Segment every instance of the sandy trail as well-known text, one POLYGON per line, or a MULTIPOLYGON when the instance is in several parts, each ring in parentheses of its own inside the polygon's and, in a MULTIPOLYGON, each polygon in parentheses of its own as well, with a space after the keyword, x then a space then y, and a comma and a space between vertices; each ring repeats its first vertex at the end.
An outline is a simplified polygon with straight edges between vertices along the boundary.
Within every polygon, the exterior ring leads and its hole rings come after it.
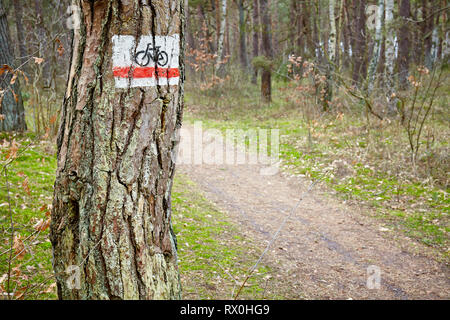
MULTIPOLYGON (((427 254, 428 248, 394 232, 382 228, 379 221, 369 217, 354 207, 345 205, 326 195, 316 188, 305 197, 298 208, 286 224, 280 235, 264 259, 265 263, 278 266, 282 271, 283 282, 294 291, 293 298, 306 299, 450 299, 449 269, 447 265, 437 262, 427 254), (380 270, 380 288, 368 289, 367 284, 369 266, 375 266, 373 270, 380 270)), ((178 169, 199 185, 206 197, 227 213, 234 222, 242 226, 248 236, 260 242, 262 249, 269 242, 285 217, 289 214, 309 185, 308 181, 297 178, 288 178, 279 173, 267 176, 260 174, 261 165, 205 165, 179 164, 178 169)), ((193 134, 193 129, 187 126, 184 134, 193 134)), ((186 139, 182 139, 181 146, 183 147, 186 139)))

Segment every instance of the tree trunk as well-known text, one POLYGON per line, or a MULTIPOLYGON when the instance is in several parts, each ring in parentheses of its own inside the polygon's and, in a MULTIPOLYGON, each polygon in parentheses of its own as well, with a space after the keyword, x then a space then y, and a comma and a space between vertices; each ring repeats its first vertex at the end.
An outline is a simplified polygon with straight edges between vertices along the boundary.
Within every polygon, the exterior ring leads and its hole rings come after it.
POLYGON ((223 62, 222 64, 223 58, 224 38, 226 25, 227 5, 227 0, 222 0, 221 7, 221 19, 219 35, 218 39, 216 67, 216 70, 219 74, 223 69, 223 62))
MULTIPOLYGON (((262 45, 265 58, 269 61, 271 61, 273 57, 272 45, 271 36, 271 22, 268 4, 268 0, 260 0, 260 13, 262 20, 261 32, 262 34, 262 45)), ((272 100, 271 93, 272 95, 271 71, 270 67, 266 66, 262 71, 262 76, 261 91, 262 97, 264 102, 270 103, 272 100)))
POLYGON ((370 94, 373 90, 375 84, 376 76, 377 69, 380 58, 381 52, 382 30, 383 26, 384 6, 384 0, 379 0, 378 5, 378 10, 376 15, 375 30, 375 38, 374 47, 372 55, 372 58, 370 62, 368 76, 368 93, 370 94))
POLYGON ((354 36, 355 39, 353 49, 354 49, 352 57, 354 61, 353 80, 355 85, 361 85, 361 79, 365 79, 367 70, 366 55, 367 44, 366 43, 366 33, 365 29, 366 23, 365 11, 366 5, 366 0, 354 0, 355 23, 354 36))
POLYGON ((3 0, 0 0, 0 116, 0 131, 22 131, 26 130, 25 115, 21 94, 19 80, 16 79, 15 83, 11 84, 12 76, 13 78, 12 72, 6 71, 5 67, 14 68, 14 57, 5 9, 4 10, 3 0))
POLYGON ((42 66, 42 83, 44 88, 49 88, 51 85, 50 60, 48 56, 48 48, 46 48, 50 45, 47 41, 47 38, 44 21, 44 17, 42 7, 42 0, 35 0, 35 13, 38 24, 34 27, 37 29, 37 33, 38 47, 39 57, 44 59, 44 61, 41 66, 42 66))
POLYGON ((344 24, 342 32, 343 32, 343 51, 342 65, 346 68, 350 67, 349 66, 350 56, 350 38, 352 33, 351 32, 351 24, 350 20, 348 7, 347 2, 346 0, 343 0, 344 11, 343 12, 345 21, 344 24))
POLYGON ((111 0, 89 1, 77 1, 81 6, 81 28, 75 31, 72 61, 66 93, 62 109, 60 129, 57 140, 58 160, 52 213, 51 240, 53 247, 53 264, 56 276, 59 299, 179 299, 181 294, 176 247, 176 239, 171 226, 171 191, 175 165, 174 157, 182 118, 184 66, 184 9, 182 0, 141 2, 111 0))
POLYGON ((312 20, 310 15, 311 9, 311 8, 306 2, 302 2, 299 10, 301 11, 300 13, 302 17, 302 24, 301 28, 302 28, 306 43, 305 50, 303 50, 304 58, 306 60, 307 60, 314 57, 314 50, 315 46, 313 41, 312 26, 312 20))
POLYGON ((317 61, 318 63, 322 63, 322 53, 321 38, 320 17, 320 7, 318 2, 315 2, 312 9, 313 13, 312 23, 313 25, 313 35, 314 49, 313 47, 314 53, 314 57, 317 61))
POLYGON ((393 95, 394 91, 394 72, 395 50, 395 42, 394 44, 395 34, 393 20, 394 0, 386 0, 385 15, 386 36, 385 45, 385 75, 384 80, 387 91, 388 113, 393 116, 396 112, 396 100, 393 95))
POLYGON ((328 50, 329 61, 328 66, 328 73, 327 92, 326 96, 325 103, 326 108, 328 108, 328 103, 332 100, 333 84, 333 74, 335 69, 336 57, 336 33, 337 33, 336 29, 335 8, 335 0, 329 0, 329 11, 330 27, 330 31, 328 43, 329 43, 328 50))
POLYGON ((409 75, 410 52, 410 40, 409 25, 408 19, 410 19, 410 0, 402 0, 400 5, 399 14, 401 18, 401 26, 399 30, 399 43, 398 60, 397 60, 399 72, 399 84, 400 88, 405 89, 408 83, 407 79, 409 75))
POLYGON ((191 49, 189 50, 195 49, 195 43, 193 31, 192 24, 190 20, 190 13, 189 4, 189 0, 184 0, 185 2, 185 10, 186 28, 186 32, 187 36, 186 37, 187 45, 187 49, 191 49))
POLYGON ((425 64, 430 70, 433 64, 432 53, 433 39, 434 21, 432 13, 436 5, 435 1, 423 0, 423 11, 422 15, 424 22, 423 21, 424 27, 423 26, 424 57, 425 64))
MULTIPOLYGON (((258 0, 253 0, 253 17, 252 15, 253 21, 253 58, 259 56, 259 36, 260 30, 259 11, 259 7, 258 0)), ((258 71, 255 67, 254 73, 253 71, 252 83, 255 84, 257 83, 258 71)))
POLYGON ((240 38, 239 36, 240 44, 240 60, 241 66, 245 73, 248 69, 247 49, 246 38, 246 26, 245 19, 244 4, 244 0, 239 0, 238 2, 239 18, 239 30, 240 38))
POLYGON ((22 65, 26 60, 27 58, 27 52, 24 39, 23 17, 23 10, 21 0, 15 0, 14 2, 13 0, 14 6, 14 12, 17 36, 18 48, 20 58, 19 56, 18 62, 22 65))

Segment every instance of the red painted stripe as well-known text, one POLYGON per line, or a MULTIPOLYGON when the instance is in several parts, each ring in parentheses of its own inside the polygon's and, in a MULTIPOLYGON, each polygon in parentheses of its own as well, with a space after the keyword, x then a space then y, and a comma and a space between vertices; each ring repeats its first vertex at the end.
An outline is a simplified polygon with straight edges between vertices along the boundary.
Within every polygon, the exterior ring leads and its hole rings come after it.
MULTIPOLYGON (((155 67, 137 67, 133 68, 130 74, 130 67, 114 67, 113 71, 114 77, 125 78, 129 78, 130 76, 135 79, 146 78, 152 78, 156 77, 155 67)), ((159 78, 175 78, 180 76, 179 68, 157 68, 157 73, 159 78)))

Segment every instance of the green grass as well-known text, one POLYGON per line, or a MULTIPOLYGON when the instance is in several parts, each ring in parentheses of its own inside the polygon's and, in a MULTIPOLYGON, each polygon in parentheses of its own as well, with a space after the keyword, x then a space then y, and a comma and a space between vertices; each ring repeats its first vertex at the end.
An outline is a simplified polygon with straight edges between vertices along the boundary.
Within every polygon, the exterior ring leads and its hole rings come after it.
MULTIPOLYGON (((26 254, 13 260, 11 267, 14 271, 11 285, 17 292, 16 298, 20 298, 22 294, 28 298, 52 299, 56 297, 52 285, 51 245, 48 238, 48 229, 38 234, 33 227, 40 219, 47 220, 46 214, 52 201, 52 194, 55 175, 56 161, 55 156, 43 150, 51 150, 50 145, 45 142, 30 145, 30 147, 24 148, 33 140, 29 137, 16 137, 20 147, 18 153, 19 157, 8 167, 9 196, 11 201, 11 210, 14 223, 15 236, 24 239, 33 236, 25 242, 26 254), (28 182, 29 194, 27 190, 26 178, 28 182)), ((4 254, 9 249, 9 245, 11 230, 7 188, 5 172, 3 170, 0 193, 0 226, 1 230, 0 239, 0 253, 3 253, 0 257, 0 277, 8 271, 9 252, 4 254)), ((5 162, 6 148, 2 146, 1 151, 2 169, 5 162)), ((7 287, 6 280, 1 284, 1 290, 5 291, 7 287)), ((19 250, 15 250, 13 257, 19 250)))
MULTIPOLYGON (((244 237, 241 230, 203 196, 195 184, 183 175, 176 175, 174 183, 173 198, 173 222, 178 242, 178 250, 184 298, 191 299, 229 299, 232 293, 238 289, 235 285, 235 281, 242 283, 244 277, 251 266, 257 260, 260 250, 251 240, 244 237)), ((23 151, 25 146, 32 141, 30 137, 15 137, 20 145, 18 153, 19 157, 8 167, 8 179, 15 234, 23 239, 35 233, 33 226, 39 219, 46 219, 47 206, 52 203, 53 186, 56 167, 56 161, 52 145, 47 142, 39 142, 23 151), (29 194, 22 184, 28 177, 29 194)), ((11 281, 11 288, 17 289, 16 299, 56 299, 51 261, 51 245, 48 239, 48 228, 31 241, 24 241, 28 251, 23 257, 14 259, 12 264, 13 274, 11 281)), ((0 253, 7 252, 0 256, 0 279, 8 271, 10 227, 10 217, 5 177, 3 173, 0 192, 0 253)), ((276 289, 271 289, 271 293, 264 294, 267 274, 271 269, 261 264, 242 292, 240 298, 258 299, 263 297, 268 298, 283 298, 276 289)), ((7 147, 4 141, 1 150, 1 165, 6 163, 7 147)), ((7 279, 2 279, 1 288, 5 293, 7 279)))
MULTIPOLYGON (((324 179, 333 194, 344 200, 354 201, 375 209, 375 217, 382 219, 396 229, 427 245, 437 248, 439 252, 448 257, 450 223, 448 217, 449 212, 448 183, 448 164, 445 160, 450 132, 448 125, 438 114, 432 118, 425 130, 433 130, 434 143, 429 152, 434 156, 429 159, 426 152, 422 152, 417 168, 418 173, 414 174, 409 157, 409 148, 405 133, 398 122, 381 122, 372 118, 368 125, 365 117, 360 116, 356 106, 349 106, 350 113, 344 108, 337 108, 330 113, 311 112, 311 107, 307 101, 293 103, 288 97, 289 88, 285 89, 285 84, 276 82, 273 92, 274 100, 270 105, 261 104, 259 100, 259 88, 248 85, 238 89, 226 88, 219 101, 191 86, 186 89, 186 120, 190 122, 202 121, 204 129, 213 128, 224 131, 228 129, 271 128, 280 130, 280 157, 282 161, 282 170, 290 175, 303 176, 312 179, 322 177, 326 171, 332 173, 324 179), (340 175, 334 164, 334 160, 344 160, 351 174, 340 175), (443 154, 444 160, 437 161, 439 154, 443 154)), ((428 141, 423 136, 422 151, 425 151, 428 141)))

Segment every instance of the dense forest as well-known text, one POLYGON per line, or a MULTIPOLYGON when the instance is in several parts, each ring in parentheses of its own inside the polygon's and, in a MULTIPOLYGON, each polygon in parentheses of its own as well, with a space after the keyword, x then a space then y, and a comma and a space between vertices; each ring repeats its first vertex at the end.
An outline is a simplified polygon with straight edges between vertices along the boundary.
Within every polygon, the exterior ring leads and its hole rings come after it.
MULTIPOLYGON (((449 228, 450 136, 449 70, 450 42, 449 4, 446 0, 123 0, 86 1, 82 0, 0 0, 0 163, 2 177, 0 199, 0 299, 210 299, 371 299, 448 299, 449 228), (252 145, 251 133, 258 131, 260 144, 262 129, 279 135, 271 137, 270 157, 277 157, 277 173, 266 177, 254 173, 251 165, 210 168, 211 163, 179 164, 174 160, 182 133, 196 132, 199 124, 214 137, 231 131, 248 132, 237 144, 252 145), (378 291, 356 287, 364 282, 373 265, 382 270, 384 279, 378 291), (399 248, 408 254, 408 264, 395 252, 399 248), (313 192, 326 206, 307 200, 313 192), (325 215, 340 206, 346 207, 332 218, 325 215), (76 291, 65 279, 76 274, 76 291), (323 258, 329 250, 341 258, 323 258), (300 236, 290 238, 284 228, 300 236), (257 215, 258 211, 269 214, 265 219, 257 215), (387 256, 393 261, 392 266, 383 259, 387 256)), ((261 154, 261 144, 253 149, 261 154)))

